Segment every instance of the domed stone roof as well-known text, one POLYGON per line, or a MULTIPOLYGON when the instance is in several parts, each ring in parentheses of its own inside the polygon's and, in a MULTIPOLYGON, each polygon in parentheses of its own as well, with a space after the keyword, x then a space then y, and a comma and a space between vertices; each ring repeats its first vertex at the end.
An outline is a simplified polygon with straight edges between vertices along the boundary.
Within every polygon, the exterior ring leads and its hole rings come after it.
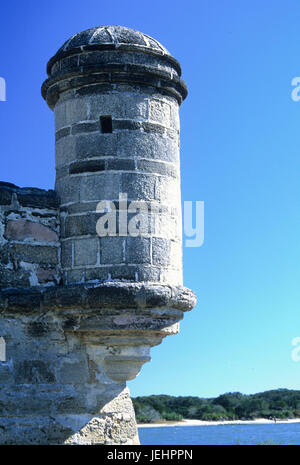
POLYGON ((63 46, 59 49, 58 53, 71 51, 75 48, 91 45, 111 45, 117 48, 121 46, 130 46, 138 49, 139 48, 149 49, 149 51, 155 51, 161 54, 165 54, 170 55, 167 49, 161 45, 158 41, 145 34, 127 27, 116 25, 111 25, 109 26, 102 26, 91 28, 76 34, 63 44, 63 46))
POLYGON ((110 86, 114 86, 120 83, 155 88, 160 92, 175 96, 180 104, 185 98, 187 94, 187 88, 185 83, 181 78, 181 68, 179 62, 158 41, 143 33, 123 26, 113 25, 108 25, 91 28, 78 33, 65 42, 47 64, 47 71, 48 77, 42 85, 42 95, 53 109, 60 93, 70 89, 85 87, 84 91, 91 91, 87 87, 96 84, 110 86))
POLYGON ((85 30, 74 35, 61 46, 57 52, 49 61, 47 67, 48 74, 51 74, 51 68, 56 61, 60 59, 77 53, 82 51, 103 50, 115 50, 117 49, 131 51, 139 51, 164 57, 170 61, 177 67, 179 74, 181 73, 180 65, 176 59, 171 55, 169 51, 156 40, 145 34, 127 27, 116 25, 104 25, 85 30))

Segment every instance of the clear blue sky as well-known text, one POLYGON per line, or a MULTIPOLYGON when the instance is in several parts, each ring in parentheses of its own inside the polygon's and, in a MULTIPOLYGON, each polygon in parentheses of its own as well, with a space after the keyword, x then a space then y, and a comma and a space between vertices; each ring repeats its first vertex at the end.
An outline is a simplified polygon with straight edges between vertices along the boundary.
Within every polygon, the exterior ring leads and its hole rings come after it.
POLYGON ((300 104, 291 99, 291 79, 300 75, 300 3, 296 0, 235 1, 231 0, 166 1, 116 0, 112 2, 98 0, 41 2, 29 1, 1 3, 1 50, 0 75, 7 81, 7 102, 0 102, 1 160, 1 179, 22 186, 54 188, 54 116, 40 96, 40 87, 46 76, 46 62, 69 37, 82 30, 103 24, 118 24, 140 30, 158 39, 180 61, 190 94, 181 107, 181 138, 182 200, 205 201, 205 244, 199 248, 184 248, 184 284, 194 290, 198 297, 198 306, 184 317, 179 335, 170 337, 152 351, 152 362, 145 365, 137 379, 128 384, 133 395, 159 394, 213 396, 230 391, 250 393, 281 387, 300 389, 300 364, 291 360, 292 339, 300 335, 300 188, 300 104))

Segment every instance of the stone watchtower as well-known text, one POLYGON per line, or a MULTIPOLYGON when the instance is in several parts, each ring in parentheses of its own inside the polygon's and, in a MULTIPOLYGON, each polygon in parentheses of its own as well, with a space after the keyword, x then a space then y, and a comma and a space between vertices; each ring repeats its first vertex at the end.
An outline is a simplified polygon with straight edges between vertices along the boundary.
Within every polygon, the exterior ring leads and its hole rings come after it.
POLYGON ((55 114, 56 192, 22 188, 6 183, 0 184, 0 253, 5 255, 5 261, 0 268, 0 336, 6 341, 6 359, 0 363, 0 383, 4 387, 0 395, 0 443, 138 444, 138 437, 134 414, 126 382, 136 377, 144 363, 150 360, 150 348, 161 343, 164 336, 178 333, 178 322, 195 304, 195 295, 182 285, 182 259, 179 148, 179 107, 187 93, 179 64, 160 43, 145 34, 121 26, 100 26, 75 35, 62 46, 47 65, 48 78, 42 86, 42 95, 55 114))

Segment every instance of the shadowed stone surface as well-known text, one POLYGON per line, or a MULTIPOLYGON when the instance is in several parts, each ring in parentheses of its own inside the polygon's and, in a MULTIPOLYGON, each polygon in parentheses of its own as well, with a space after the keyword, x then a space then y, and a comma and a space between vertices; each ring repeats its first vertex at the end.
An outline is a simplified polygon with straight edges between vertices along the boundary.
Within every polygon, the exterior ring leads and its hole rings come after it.
POLYGON ((57 241, 58 239, 56 232, 38 223, 34 223, 27 220, 21 219, 16 220, 8 220, 6 227, 5 238, 15 240, 33 239, 37 241, 44 241, 48 242, 57 241))

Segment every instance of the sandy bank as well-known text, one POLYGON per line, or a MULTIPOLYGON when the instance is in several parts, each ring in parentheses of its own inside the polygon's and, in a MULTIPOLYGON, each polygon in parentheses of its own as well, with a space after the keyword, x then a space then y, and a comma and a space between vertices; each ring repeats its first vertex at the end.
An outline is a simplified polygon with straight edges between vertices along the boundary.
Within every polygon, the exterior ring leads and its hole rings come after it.
MULTIPOLYGON (((254 420, 243 420, 221 421, 206 421, 189 419, 185 419, 181 421, 177 422, 165 421, 166 422, 157 423, 137 424, 138 428, 153 427, 158 427, 169 426, 167 427, 176 426, 215 426, 224 425, 247 424, 275 424, 273 420, 270 420, 262 418, 259 418, 254 420)), ((277 420, 276 424, 286 423, 300 423, 300 418, 298 419, 293 419, 277 420)))

